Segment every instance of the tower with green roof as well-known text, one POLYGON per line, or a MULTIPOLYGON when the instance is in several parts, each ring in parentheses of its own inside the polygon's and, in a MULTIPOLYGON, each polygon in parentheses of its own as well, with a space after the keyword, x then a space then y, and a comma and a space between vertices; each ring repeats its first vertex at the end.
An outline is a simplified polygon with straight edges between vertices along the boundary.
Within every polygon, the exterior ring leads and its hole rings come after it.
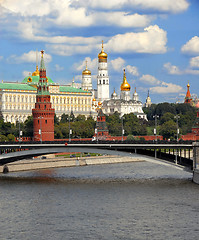
POLYGON ((52 107, 52 105, 50 101, 50 95, 48 83, 48 80, 46 76, 46 71, 43 54, 44 56, 44 52, 42 49, 41 54, 41 60, 39 74, 39 81, 37 85, 37 90, 35 107, 32 111, 33 117, 33 137, 34 141, 53 141, 54 139, 54 119, 55 111, 52 107))

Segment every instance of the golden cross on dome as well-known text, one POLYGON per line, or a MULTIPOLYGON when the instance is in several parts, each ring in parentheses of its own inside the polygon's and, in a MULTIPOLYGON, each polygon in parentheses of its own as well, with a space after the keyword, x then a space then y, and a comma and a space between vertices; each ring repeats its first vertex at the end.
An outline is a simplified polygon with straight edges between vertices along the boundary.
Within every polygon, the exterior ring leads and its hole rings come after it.
POLYGON ((45 50, 41 50, 41 53, 43 59, 44 51, 45 50))
POLYGON ((86 59, 86 70, 87 68, 87 63, 88 61, 86 59))

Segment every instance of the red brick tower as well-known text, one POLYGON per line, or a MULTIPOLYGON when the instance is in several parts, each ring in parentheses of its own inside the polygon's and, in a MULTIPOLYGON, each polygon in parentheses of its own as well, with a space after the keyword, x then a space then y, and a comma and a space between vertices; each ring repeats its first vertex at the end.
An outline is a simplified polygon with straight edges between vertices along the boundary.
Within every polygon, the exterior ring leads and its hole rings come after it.
POLYGON ((50 95, 49 90, 48 81, 46 77, 46 70, 43 57, 44 51, 41 51, 40 77, 39 82, 37 87, 37 91, 35 107, 32 111, 33 117, 33 140, 36 141, 53 141, 54 139, 54 120, 55 110, 52 108, 50 100, 50 95))
POLYGON ((106 118, 102 111, 102 109, 100 108, 98 113, 96 127, 97 131, 94 136, 97 140, 104 140, 108 137, 110 137, 108 129, 106 123, 106 118))
POLYGON ((187 85, 187 91, 184 103, 191 103, 192 101, 192 100, 189 88, 190 88, 189 82, 187 85))

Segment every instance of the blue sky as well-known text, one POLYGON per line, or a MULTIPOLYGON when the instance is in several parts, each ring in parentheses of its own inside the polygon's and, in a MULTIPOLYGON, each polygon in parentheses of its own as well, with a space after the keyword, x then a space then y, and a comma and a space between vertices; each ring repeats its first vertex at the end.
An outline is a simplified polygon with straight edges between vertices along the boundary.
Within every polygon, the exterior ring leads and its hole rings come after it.
POLYGON ((196 97, 199 93, 199 16, 199 0, 193 0, 68 0, 0 0, 0 80, 16 82, 21 82, 26 75, 35 71, 36 59, 36 51, 45 50, 45 56, 47 75, 52 78, 54 82, 62 84, 69 84, 74 77, 76 82, 81 82, 81 74, 85 67, 85 61, 88 60, 88 67, 92 73, 93 85, 96 89, 97 57, 101 49, 101 41, 104 40, 104 49, 108 56, 108 62, 110 81, 110 93, 115 89, 119 93, 123 75, 123 68, 125 68, 127 79, 131 86, 132 94, 136 86, 141 101, 145 102, 146 97, 149 88, 151 98, 153 103, 183 101, 186 91, 186 86, 189 80, 191 93, 196 97))

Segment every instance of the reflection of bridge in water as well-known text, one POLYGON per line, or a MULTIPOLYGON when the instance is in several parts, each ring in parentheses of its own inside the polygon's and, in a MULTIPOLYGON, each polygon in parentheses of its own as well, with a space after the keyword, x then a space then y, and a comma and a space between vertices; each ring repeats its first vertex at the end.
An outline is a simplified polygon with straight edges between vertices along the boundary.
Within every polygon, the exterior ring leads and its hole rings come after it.
MULTIPOLYGON (((72 143, 67 145, 63 144, 56 143, 44 144, 0 144, 1 151, 7 152, 4 154, 0 155, 0 166, 20 160, 48 154, 66 152, 70 153, 79 152, 95 153, 115 155, 126 156, 132 156, 131 154, 133 153, 151 156, 157 159, 163 159, 189 168, 194 170, 194 171, 198 176, 199 152, 199 147, 198 143, 189 144, 179 143, 172 144, 150 143, 140 143, 142 144, 134 143, 107 143, 103 144, 99 143, 81 144, 77 143, 77 144, 72 143)), ((199 182, 199 176, 198 179, 199 182)))

